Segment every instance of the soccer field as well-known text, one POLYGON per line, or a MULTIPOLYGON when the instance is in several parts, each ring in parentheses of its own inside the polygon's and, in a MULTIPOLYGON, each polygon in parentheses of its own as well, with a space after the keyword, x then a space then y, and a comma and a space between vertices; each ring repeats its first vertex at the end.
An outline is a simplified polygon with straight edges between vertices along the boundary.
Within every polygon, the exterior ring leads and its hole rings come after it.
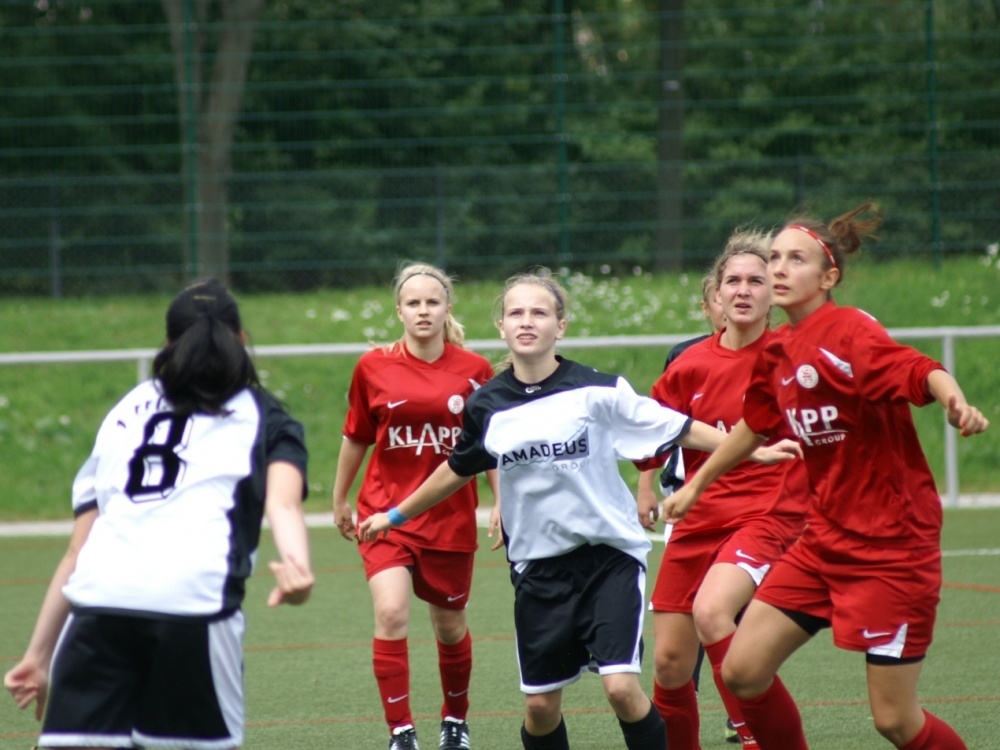
MULTIPOLYGON (((388 741, 371 666, 372 613, 360 561, 352 546, 330 528, 311 531, 313 559, 317 582, 313 598, 305 607, 268 610, 264 605, 270 574, 260 573, 250 581, 246 609, 249 623, 246 641, 247 749, 254 750, 277 748, 384 748, 388 741)), ((1000 552, 995 531, 1000 525, 1000 509, 946 511, 944 583, 935 640, 921 678, 921 696, 927 708, 952 723, 973 750, 998 747, 996 718, 1000 704, 1000 676, 996 655, 1000 633, 1000 552)), ((475 644, 470 723, 475 750, 510 750, 518 747, 522 708, 513 643, 512 591, 502 551, 491 553, 483 530, 468 615, 475 644)), ((827 630, 792 658, 781 673, 801 708, 812 750, 861 750, 891 747, 874 731, 866 703, 863 655, 834 650, 827 630)), ((64 538, 5 538, 0 540, 0 658, 5 672, 24 649, 48 579, 65 547, 64 538)), ((423 603, 415 600, 410 637, 413 707, 424 748, 436 747, 440 699, 435 648, 423 603)), ((625 748, 618 726, 605 701, 598 677, 588 676, 565 690, 565 711, 572 747, 579 750, 625 748)), ((31 748, 38 728, 31 714, 19 712, 5 695, 0 703, 0 750, 31 748)), ((706 666, 701 682, 702 747, 724 749, 722 707, 706 666)), ((651 635, 648 621, 643 685, 651 689, 651 635)), ((656 545, 651 556, 650 582, 655 575, 662 546, 656 545)), ((273 554, 266 534, 261 551, 262 563, 273 554)))

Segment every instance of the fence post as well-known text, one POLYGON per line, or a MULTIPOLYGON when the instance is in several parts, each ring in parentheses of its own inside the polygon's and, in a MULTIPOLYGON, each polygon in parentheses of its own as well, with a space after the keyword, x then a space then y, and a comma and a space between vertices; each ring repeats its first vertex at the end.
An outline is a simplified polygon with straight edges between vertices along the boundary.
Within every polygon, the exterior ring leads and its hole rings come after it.
POLYGON ((137 377, 140 384, 150 379, 150 373, 151 363, 150 359, 141 356, 137 361, 137 377))
MULTIPOLYGON (((948 422, 946 411, 944 420, 945 438, 945 457, 946 495, 944 503, 946 507, 957 507, 959 503, 959 493, 957 447, 957 432, 948 422)), ((946 333, 942 339, 943 352, 942 356, 945 369, 954 375, 955 369, 954 336, 946 333)))

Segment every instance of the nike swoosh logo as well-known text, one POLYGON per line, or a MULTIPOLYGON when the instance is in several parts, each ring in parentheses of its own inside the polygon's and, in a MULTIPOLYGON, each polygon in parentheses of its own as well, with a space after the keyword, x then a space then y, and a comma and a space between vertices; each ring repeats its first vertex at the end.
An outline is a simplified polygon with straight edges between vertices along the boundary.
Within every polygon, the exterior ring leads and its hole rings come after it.
POLYGON ((408 694, 404 694, 404 695, 396 698, 390 697, 386 698, 388 703, 393 704, 401 701, 408 697, 408 694))
POLYGON ((407 402, 407 400, 405 399, 400 401, 395 402, 391 402, 391 401, 387 403, 387 409, 393 409, 407 402))
POLYGON ((693 395, 691 399, 692 402, 700 398, 705 394, 701 393, 698 393, 694 395, 693 395))
POLYGON ((447 694, 450 697, 458 697, 468 692, 468 688, 464 690, 459 692, 456 692, 448 691, 447 694))
POLYGON ((744 553, 738 549, 735 553, 736 556, 756 562, 758 561, 753 557, 744 553))
POLYGON ((880 632, 872 633, 865 629, 862 634, 864 638, 869 639, 891 635, 891 631, 880 632))
POLYGON ((448 602, 452 602, 464 597, 466 594, 464 593, 459 595, 453 596, 448 596, 447 599, 448 602))
POLYGON ((781 380, 781 384, 782 386, 786 386, 792 382, 794 379, 795 381, 795 376, 790 377, 786 379, 787 378, 782 378, 781 380))

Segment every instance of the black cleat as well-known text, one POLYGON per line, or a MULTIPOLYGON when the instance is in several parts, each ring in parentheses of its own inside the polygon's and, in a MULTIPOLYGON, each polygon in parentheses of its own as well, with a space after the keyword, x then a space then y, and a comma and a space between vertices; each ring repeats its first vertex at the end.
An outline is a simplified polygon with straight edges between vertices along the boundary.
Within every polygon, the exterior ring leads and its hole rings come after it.
POLYGON ((442 721, 440 735, 439 750, 467 750, 471 747, 469 729, 467 722, 448 718, 442 721))
POLYGON ((398 733, 393 734, 389 744, 389 750, 419 750, 419 746, 415 729, 412 727, 398 733))

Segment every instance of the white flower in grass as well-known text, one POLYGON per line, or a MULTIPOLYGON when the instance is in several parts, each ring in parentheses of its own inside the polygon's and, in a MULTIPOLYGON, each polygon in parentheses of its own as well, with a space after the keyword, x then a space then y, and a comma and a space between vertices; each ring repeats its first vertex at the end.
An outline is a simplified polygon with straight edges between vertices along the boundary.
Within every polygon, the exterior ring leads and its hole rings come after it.
POLYGON ((639 266, 635 266, 632 270, 634 276, 638 276, 637 277, 642 275, 642 268, 639 266))
POLYGON ((9 401, 7 397, 2 395, 0 395, 0 408, 5 408, 9 407, 9 401))
POLYGON ((317 318, 317 314, 316 310, 312 309, 308 309, 305 313, 306 318, 311 319, 317 318))
POLYGON ((339 322, 346 321, 351 319, 351 315, 348 311, 340 309, 334 309, 331 314, 331 322, 339 322))
POLYGON ((602 265, 599 270, 601 274, 606 275, 610 273, 611 269, 609 265, 602 265))
POLYGON ((931 301, 931 305, 935 307, 944 307, 949 297, 949 293, 946 289, 939 297, 934 297, 931 301))
POLYGON ((64 426, 68 426, 71 422, 71 418, 67 415, 62 415, 58 420, 60 424, 64 426))
POLYGON ((376 333, 376 329, 373 327, 365 327, 362 333, 366 339, 373 339, 376 333))

